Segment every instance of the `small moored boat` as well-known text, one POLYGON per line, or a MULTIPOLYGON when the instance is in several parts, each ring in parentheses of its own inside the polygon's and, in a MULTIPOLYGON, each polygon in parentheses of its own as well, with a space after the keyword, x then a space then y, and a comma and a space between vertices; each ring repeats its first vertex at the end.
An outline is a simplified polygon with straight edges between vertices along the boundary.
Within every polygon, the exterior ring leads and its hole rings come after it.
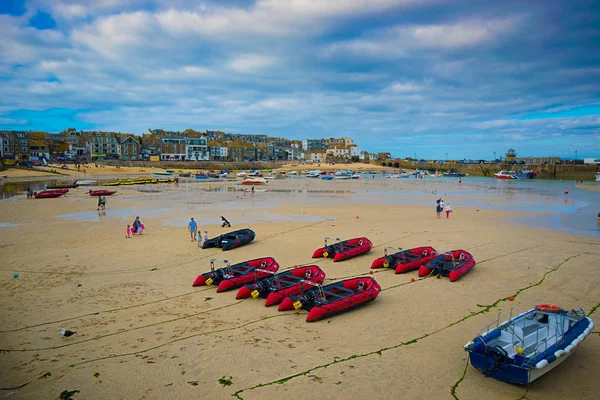
POLYGON ((325 246, 314 251, 312 257, 315 258, 326 257, 333 258, 334 262, 345 260, 370 251, 372 247, 372 242, 368 239, 364 237, 346 240, 339 243, 340 238, 335 238, 338 242, 333 244, 328 245, 327 241, 333 238, 325 238, 325 246))
POLYGON ((271 257, 262 257, 264 258, 255 259, 232 265, 226 260, 220 261, 215 259, 211 259, 211 271, 200 275, 194 280, 193 285, 195 288, 197 286, 217 284, 217 292, 220 292, 240 287, 247 283, 251 282, 255 279, 261 279, 270 275, 270 272, 278 271, 279 265, 275 259, 271 257), (215 268, 215 262, 222 262, 226 265, 221 268, 215 268), (255 272, 256 269, 262 270, 255 272))
POLYGON ((255 239, 255 232, 248 228, 230 232, 205 241, 202 246, 203 249, 208 248, 217 247, 221 247, 223 251, 224 251, 239 247, 248 243, 255 239))
POLYGON ((494 174, 495 178, 499 179, 508 180, 515 179, 519 179, 514 171, 510 171, 502 170, 494 174))
POLYGON ((109 190, 97 190, 93 191, 91 190, 87 193, 91 196, 109 196, 114 194, 118 192, 117 191, 109 190))
POLYGON ((500 311, 496 320, 480 330, 478 336, 464 346, 469 355, 471 365, 488 376, 500 381, 514 384, 527 385, 562 363, 592 331, 594 327, 593 321, 581 310, 566 311, 559 307, 549 304, 539 304, 535 308, 512 317, 513 310, 520 311, 517 307, 512 307, 510 316, 500 311), (501 317, 506 317, 505 321, 500 323, 501 317))
POLYGON ((64 189, 60 190, 43 191, 35 193, 34 192, 34 197, 37 199, 52 198, 56 198, 64 195, 67 193, 66 192, 62 190, 69 190, 67 189, 64 189))
MULTIPOLYGON (((301 291, 313 288, 307 281, 319 284, 323 282, 325 278, 325 272, 315 265, 309 265, 288 270, 271 276, 248 284, 240 288, 236 296, 237 299, 252 297, 256 298, 259 297, 266 298, 265 306, 269 306, 280 303, 286 297, 299 294, 301 291)), ((263 270, 256 269, 255 273, 263 270)))
POLYGON ((284 299, 279 306, 279 311, 304 309, 309 311, 306 321, 310 322, 325 318, 348 310, 366 303, 375 299, 378 295, 381 289, 379 284, 371 277, 359 277, 341 281, 336 283, 324 286, 313 283, 314 288, 295 296, 291 296, 284 299))
POLYGON ((436 275, 438 277, 445 276, 449 277, 450 281, 456 281, 474 267, 476 263, 472 255, 464 250, 455 250, 441 254, 440 254, 429 263, 420 267, 418 273, 420 277, 423 277, 432 274, 436 275))
POLYGON ((246 185, 259 185, 266 184, 268 181, 261 177, 254 177, 252 178, 247 178, 242 181, 241 184, 246 185))
POLYGON ((387 268, 394 269, 396 274, 403 273, 419 269, 423 265, 429 262, 438 255, 437 251, 431 247, 420 247, 397 252, 392 254, 388 254, 387 251, 389 247, 384 248, 384 257, 378 258, 374 260, 371 267, 374 268, 387 268))
POLYGON ((97 183, 97 181, 95 180, 78 180, 74 183, 77 185, 82 186, 89 186, 96 185, 97 183))

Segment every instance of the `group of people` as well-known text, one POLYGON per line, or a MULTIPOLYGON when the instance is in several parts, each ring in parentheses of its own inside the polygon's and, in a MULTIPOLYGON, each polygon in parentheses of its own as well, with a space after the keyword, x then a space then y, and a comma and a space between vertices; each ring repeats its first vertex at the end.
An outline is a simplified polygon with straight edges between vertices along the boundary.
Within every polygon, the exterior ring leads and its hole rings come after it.
POLYGON ((450 214, 452 211, 452 209, 449 203, 444 203, 443 199, 439 197, 436 201, 436 207, 437 219, 441 219, 441 215, 444 210, 446 214, 446 218, 448 219, 450 214))
POLYGON ((98 196, 98 203, 97 210, 101 210, 99 209, 105 210, 106 208, 106 202, 107 204, 106 196, 98 196))
POLYGON ((126 234, 126 238, 130 238, 132 234, 139 234, 141 235, 145 229, 144 225, 141 221, 139 216, 137 216, 132 225, 127 225, 126 234))
MULTIPOLYGON (((198 241, 198 242, 199 247, 202 240, 202 230, 198 230, 197 224, 193 217, 188 224, 188 229, 190 233, 191 241, 198 241)), ((204 239, 205 241, 209 240, 208 231, 209 230, 205 230, 204 233, 204 239)))
MULTIPOLYGON (((198 241, 199 247, 202 240, 202 229, 198 230, 197 223, 192 217, 188 225, 188 230, 190 234, 191 241, 198 241)), ((231 224, 224 216, 220 216, 222 222, 221 227, 231 227, 231 224)), ((205 241, 209 240, 208 230, 204 230, 204 239, 205 241)))

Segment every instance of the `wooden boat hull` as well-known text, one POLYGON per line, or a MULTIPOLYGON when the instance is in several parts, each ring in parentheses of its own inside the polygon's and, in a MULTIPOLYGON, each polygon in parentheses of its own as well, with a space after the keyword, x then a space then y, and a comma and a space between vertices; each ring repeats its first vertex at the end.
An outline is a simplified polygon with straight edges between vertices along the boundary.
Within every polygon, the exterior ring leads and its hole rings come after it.
POLYGON ((266 307, 280 303, 284 298, 298 294, 302 291, 311 289, 313 286, 305 281, 307 281, 319 284, 323 282, 325 278, 325 272, 315 265, 310 265, 293 269, 279 273, 276 277, 270 276, 258 282, 252 282, 240 288, 236 296, 237 299, 252 297, 260 297, 266 299, 265 305, 266 307))
POLYGON ((306 321, 311 322, 326 318, 365 304, 375 299, 381 290, 380 285, 371 277, 359 277, 346 280, 322 287, 322 292, 325 296, 324 300, 320 295, 320 290, 315 288, 296 296, 291 296, 284 299, 279 306, 279 311, 293 310, 302 308, 309 311, 306 321), (359 289, 359 281, 364 285, 362 289, 359 289))
POLYGON ((372 263, 371 268, 387 268, 394 269, 396 274, 404 273, 418 269, 423 265, 434 259, 438 254, 434 248, 430 247, 419 247, 417 248, 409 249, 375 259, 372 263))
POLYGON ((361 237, 347 240, 320 248, 314 251, 312 257, 315 258, 327 257, 332 258, 334 262, 345 260, 369 252, 372 247, 372 242, 365 237, 361 237))
POLYGON ((220 292, 240 287, 251 282, 256 278, 261 279, 271 275, 267 272, 257 271, 255 274, 255 269, 259 269, 274 272, 278 271, 279 265, 275 259, 271 257, 264 257, 262 258, 250 260, 227 267, 221 268, 199 275, 194 281, 192 286, 196 287, 206 285, 217 285, 217 292, 220 292))
POLYGON ((475 266, 476 262, 471 254, 463 250, 453 250, 453 251, 445 253, 439 255, 429 263, 420 267, 418 273, 420 277, 423 277, 433 273, 439 276, 447 276, 452 282, 457 280, 471 270, 475 266))

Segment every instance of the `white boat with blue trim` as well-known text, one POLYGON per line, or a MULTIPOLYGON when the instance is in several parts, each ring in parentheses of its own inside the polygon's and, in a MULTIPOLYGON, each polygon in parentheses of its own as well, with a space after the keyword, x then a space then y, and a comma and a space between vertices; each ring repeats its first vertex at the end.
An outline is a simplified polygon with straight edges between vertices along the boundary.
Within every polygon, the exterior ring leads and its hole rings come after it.
POLYGON ((513 311, 521 312, 517 307, 512 307, 510 316, 500 312, 496 320, 480 330, 478 336, 465 345, 465 350, 469 352, 471 364, 487 376, 503 382, 523 385, 527 385, 562 363, 573 351, 593 330, 595 323, 581 310, 566 310, 550 304, 539 304, 535 308, 512 317, 513 311), (501 317, 506 317, 506 321, 500 323, 501 317))

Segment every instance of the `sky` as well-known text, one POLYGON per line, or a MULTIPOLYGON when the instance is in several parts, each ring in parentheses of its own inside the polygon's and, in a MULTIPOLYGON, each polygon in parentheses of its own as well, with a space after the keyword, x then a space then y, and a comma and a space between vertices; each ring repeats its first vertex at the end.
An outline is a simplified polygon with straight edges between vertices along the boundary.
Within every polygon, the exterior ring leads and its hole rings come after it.
POLYGON ((149 129, 183 130, 188 128, 295 138, 350 137, 366 152, 391 152, 394 156, 433 159, 490 159, 503 156, 510 147, 520 156, 600 157, 600 5, 599 1, 509 0, 324 0, 80 0, 1 0, 0 9, 0 129, 60 131, 70 127, 142 134, 149 129))

